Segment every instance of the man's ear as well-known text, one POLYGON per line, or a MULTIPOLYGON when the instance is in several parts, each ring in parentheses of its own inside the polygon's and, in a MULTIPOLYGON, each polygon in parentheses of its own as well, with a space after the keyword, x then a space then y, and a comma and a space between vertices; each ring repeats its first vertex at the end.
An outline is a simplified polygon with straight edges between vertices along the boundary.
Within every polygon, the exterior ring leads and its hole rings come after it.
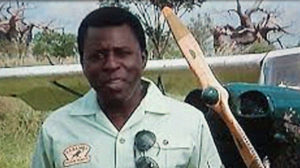
POLYGON ((147 51, 146 50, 142 52, 142 65, 144 69, 146 67, 147 59, 147 51))

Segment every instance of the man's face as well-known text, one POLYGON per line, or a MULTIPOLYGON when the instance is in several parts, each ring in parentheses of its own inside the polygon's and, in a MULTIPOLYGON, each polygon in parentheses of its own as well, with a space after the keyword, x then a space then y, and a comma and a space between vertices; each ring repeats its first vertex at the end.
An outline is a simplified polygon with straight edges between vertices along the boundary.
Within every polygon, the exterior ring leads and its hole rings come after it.
POLYGON ((142 53, 138 41, 129 26, 124 24, 120 26, 112 26, 100 28, 92 27, 88 28, 83 50, 83 71, 92 87, 96 90, 98 97, 103 103, 108 104, 123 103, 135 97, 141 87, 140 80, 145 62, 145 57, 142 57, 142 53))

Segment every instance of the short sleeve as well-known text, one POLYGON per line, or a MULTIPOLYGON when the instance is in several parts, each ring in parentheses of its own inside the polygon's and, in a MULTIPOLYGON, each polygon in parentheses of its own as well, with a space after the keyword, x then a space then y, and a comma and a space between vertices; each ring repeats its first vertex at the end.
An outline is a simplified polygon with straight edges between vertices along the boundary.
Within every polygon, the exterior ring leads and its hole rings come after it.
POLYGON ((199 123, 197 139, 195 143, 195 147, 194 148, 192 157, 190 161, 189 168, 222 168, 223 166, 218 152, 213 139, 207 123, 203 115, 201 115, 200 123, 199 123))
POLYGON ((31 168, 52 168, 56 167, 54 165, 53 158, 51 152, 51 140, 47 134, 46 130, 42 127, 39 132, 34 154, 33 155, 32 161, 31 168))

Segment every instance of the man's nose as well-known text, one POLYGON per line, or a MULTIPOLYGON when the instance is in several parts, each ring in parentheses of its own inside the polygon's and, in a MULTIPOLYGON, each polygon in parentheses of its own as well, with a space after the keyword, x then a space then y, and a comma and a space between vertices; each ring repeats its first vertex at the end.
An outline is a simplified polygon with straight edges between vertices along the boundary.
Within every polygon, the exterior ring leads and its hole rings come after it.
POLYGON ((118 68, 119 66, 119 65, 118 61, 114 55, 115 54, 110 53, 107 57, 103 66, 104 69, 107 70, 113 70, 118 68))

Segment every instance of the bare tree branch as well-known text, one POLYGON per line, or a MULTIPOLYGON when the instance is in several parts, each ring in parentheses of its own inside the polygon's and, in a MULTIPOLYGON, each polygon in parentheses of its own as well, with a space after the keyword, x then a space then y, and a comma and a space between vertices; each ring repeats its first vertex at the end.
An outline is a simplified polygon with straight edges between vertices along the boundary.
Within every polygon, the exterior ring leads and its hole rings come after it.
MULTIPOLYGON (((236 27, 231 26, 227 25, 220 27, 216 27, 214 30, 214 40, 217 40, 214 45, 217 47, 221 47, 231 45, 233 44, 236 45, 234 48, 239 48, 251 44, 255 43, 256 41, 260 42, 262 40, 266 41, 268 44, 272 44, 270 37, 267 35, 270 33, 279 33, 290 34, 286 30, 287 26, 283 26, 278 23, 276 10, 272 11, 267 10, 259 7, 264 0, 256 0, 252 8, 248 9, 243 13, 240 2, 239 0, 236 0, 237 5, 236 9, 230 9, 227 11, 229 14, 232 12, 236 13, 239 17, 240 21, 240 25, 236 27), (257 12, 263 12, 263 17, 258 23, 254 23, 251 18, 251 15, 257 12)), ((280 38, 278 38, 274 41, 278 42, 281 47, 284 47, 280 40, 280 38)))

